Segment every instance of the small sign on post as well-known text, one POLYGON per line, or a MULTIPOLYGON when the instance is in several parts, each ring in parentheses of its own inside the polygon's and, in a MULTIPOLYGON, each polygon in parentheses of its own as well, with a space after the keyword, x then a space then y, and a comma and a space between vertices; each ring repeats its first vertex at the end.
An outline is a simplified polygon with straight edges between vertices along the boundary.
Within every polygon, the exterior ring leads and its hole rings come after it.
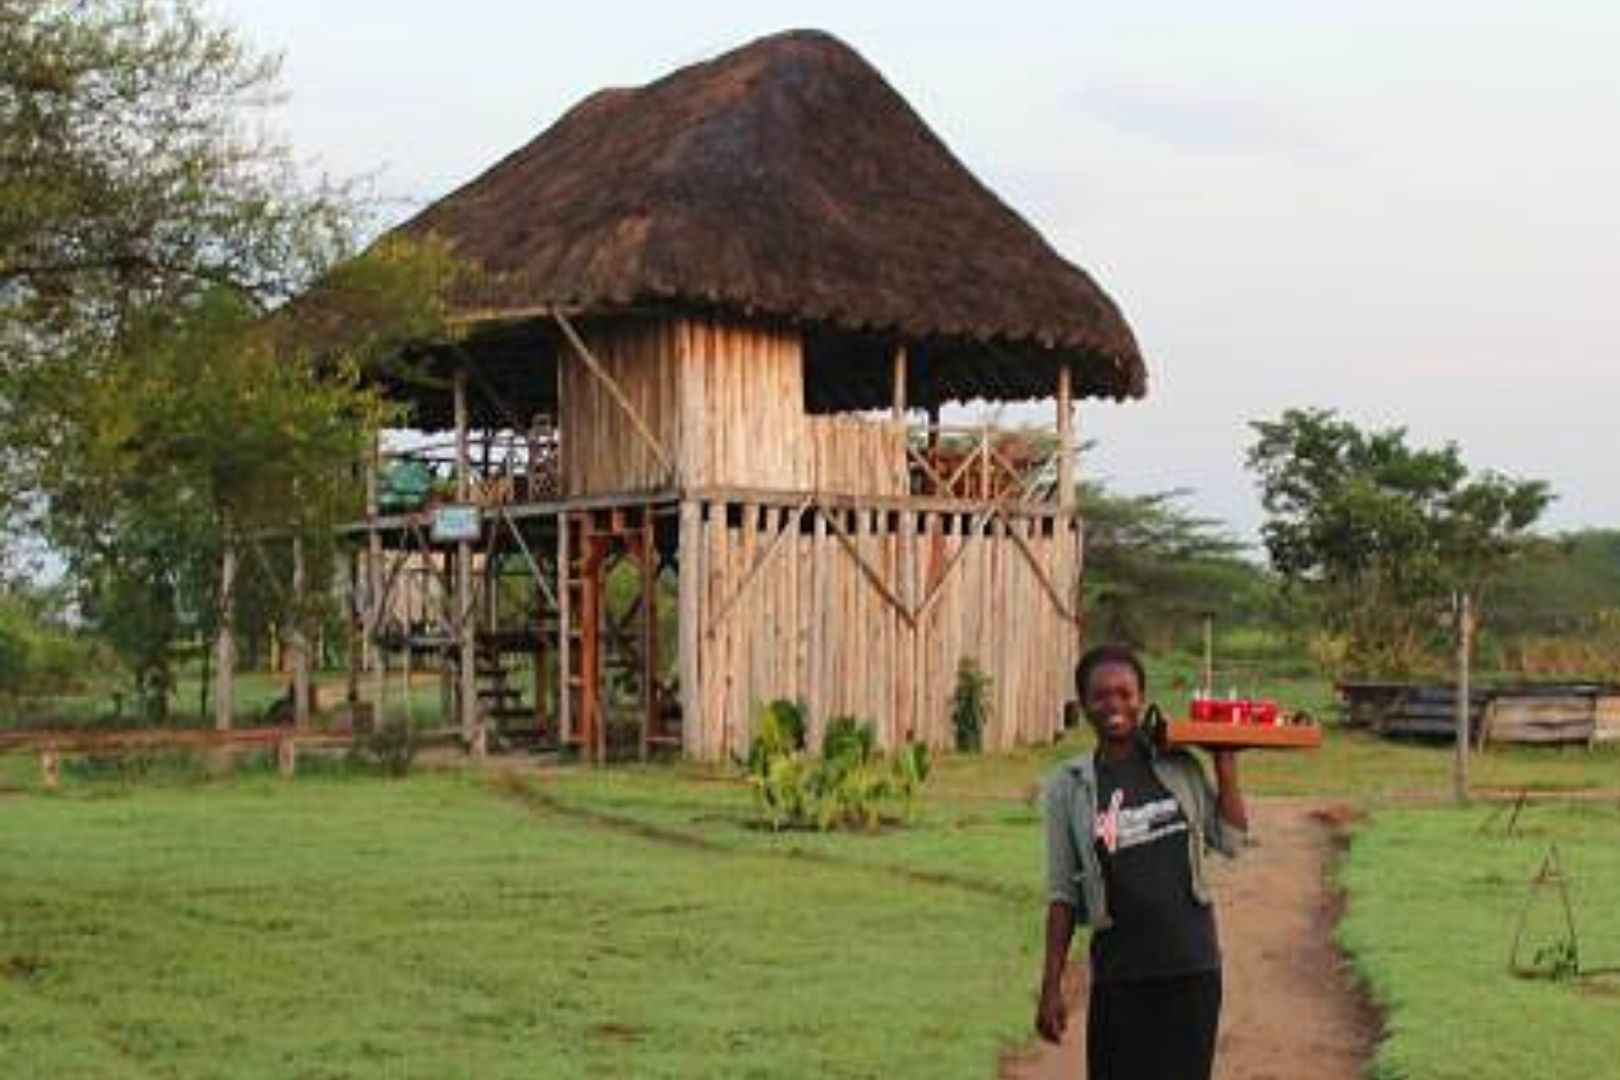
POLYGON ((431 527, 431 538, 435 543, 471 542, 479 539, 481 532, 481 517, 479 507, 472 504, 448 504, 436 507, 433 512, 431 527))

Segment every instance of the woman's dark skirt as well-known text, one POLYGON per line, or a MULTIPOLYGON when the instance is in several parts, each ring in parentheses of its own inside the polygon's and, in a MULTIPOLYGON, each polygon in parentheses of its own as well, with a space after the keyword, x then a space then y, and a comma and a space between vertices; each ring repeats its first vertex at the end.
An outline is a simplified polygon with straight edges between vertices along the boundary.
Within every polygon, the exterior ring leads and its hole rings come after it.
POLYGON ((1187 975, 1103 984, 1091 988, 1087 1027, 1088 1080, 1207 1080, 1211 1075, 1222 996, 1221 973, 1215 970, 1187 975))

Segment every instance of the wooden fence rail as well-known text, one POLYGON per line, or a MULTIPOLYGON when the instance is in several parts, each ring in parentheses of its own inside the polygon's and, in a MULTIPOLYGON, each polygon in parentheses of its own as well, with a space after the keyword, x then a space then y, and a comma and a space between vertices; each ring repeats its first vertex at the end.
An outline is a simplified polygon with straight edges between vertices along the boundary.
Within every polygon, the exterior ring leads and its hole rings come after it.
POLYGON ((187 729, 150 729, 110 731, 56 730, 26 730, 0 731, 0 754, 35 752, 39 754, 42 779, 47 788, 55 789, 59 782, 61 756, 66 753, 107 754, 140 749, 213 749, 250 746, 275 747, 279 772, 290 777, 296 770, 297 749, 301 746, 341 747, 350 745, 355 737, 351 732, 302 730, 289 728, 251 728, 232 730, 187 729))

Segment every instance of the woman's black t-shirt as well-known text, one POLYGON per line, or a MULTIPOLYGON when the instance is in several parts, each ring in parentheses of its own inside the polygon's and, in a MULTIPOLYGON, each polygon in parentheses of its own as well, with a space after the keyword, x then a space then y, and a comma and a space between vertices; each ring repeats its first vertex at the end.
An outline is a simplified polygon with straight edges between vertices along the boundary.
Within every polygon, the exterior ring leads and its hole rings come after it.
POLYGON ((1097 849, 1102 865, 1113 927, 1092 935, 1090 946, 1092 982, 1103 983, 1172 976, 1219 969, 1220 962, 1213 908, 1199 903, 1192 894, 1186 815, 1141 754, 1116 762, 1097 760, 1097 849))

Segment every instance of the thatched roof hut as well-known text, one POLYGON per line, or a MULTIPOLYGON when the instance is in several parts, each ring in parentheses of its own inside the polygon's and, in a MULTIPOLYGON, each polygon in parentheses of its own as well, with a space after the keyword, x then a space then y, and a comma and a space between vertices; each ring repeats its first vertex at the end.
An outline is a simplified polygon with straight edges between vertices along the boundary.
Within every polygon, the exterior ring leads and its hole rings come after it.
POLYGON ((481 274, 454 298, 460 315, 479 327, 469 345, 502 394, 531 399, 546 392, 534 367, 549 316, 681 311, 795 326, 805 334, 807 406, 816 411, 888 405, 891 354, 896 342, 911 349, 913 405, 976 398, 1014 400, 1051 396, 1057 364, 1071 367, 1076 395, 1125 399, 1145 394, 1145 370, 1135 339, 1115 304, 1083 270, 1061 257, 1032 227, 975 178, 873 67, 848 46, 821 32, 773 35, 635 89, 606 90, 587 98, 535 139, 400 227, 404 236, 436 236, 481 274))

